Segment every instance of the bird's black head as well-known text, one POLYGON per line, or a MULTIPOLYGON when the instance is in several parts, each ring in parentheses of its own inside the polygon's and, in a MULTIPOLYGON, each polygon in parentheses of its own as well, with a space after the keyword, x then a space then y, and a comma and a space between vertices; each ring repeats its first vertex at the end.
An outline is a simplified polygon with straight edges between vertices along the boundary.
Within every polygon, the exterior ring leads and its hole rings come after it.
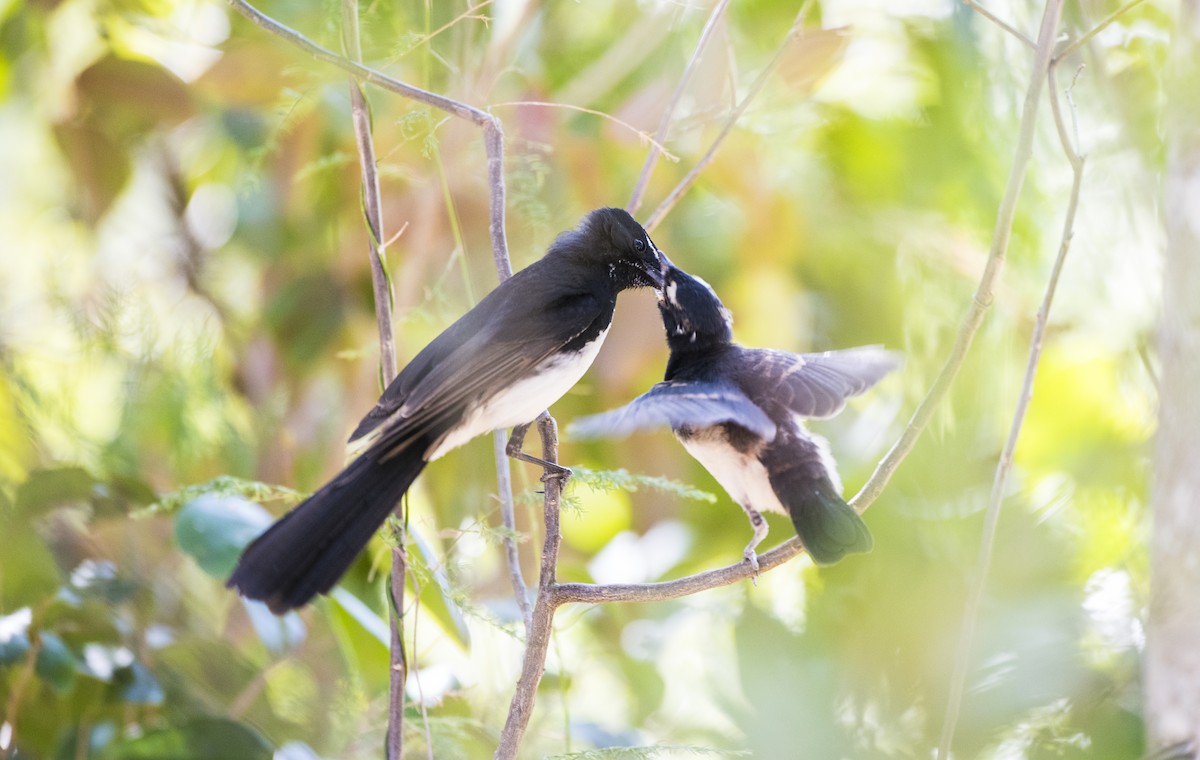
POLYGON ((625 210, 618 208, 600 208, 589 213, 573 233, 568 233, 576 244, 571 247, 588 262, 603 266, 619 289, 651 286, 657 289, 662 285, 663 262, 658 250, 643 227, 625 210))
POLYGON ((664 256, 665 268, 658 304, 663 320, 669 347, 673 351, 703 348, 731 342, 733 318, 709 285, 701 279, 693 276, 673 265, 664 256))

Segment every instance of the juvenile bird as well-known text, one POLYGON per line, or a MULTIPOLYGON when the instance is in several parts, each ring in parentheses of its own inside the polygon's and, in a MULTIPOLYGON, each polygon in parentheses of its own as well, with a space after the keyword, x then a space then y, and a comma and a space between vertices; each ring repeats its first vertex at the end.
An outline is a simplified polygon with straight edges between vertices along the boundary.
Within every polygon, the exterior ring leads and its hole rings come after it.
POLYGON ((618 294, 625 289, 662 284, 663 262, 645 230, 623 209, 607 208, 590 212, 575 230, 560 234, 543 257, 506 280, 424 348, 396 377, 351 435, 350 443, 366 450, 333 479, 247 546, 227 584, 248 598, 264 601, 278 615, 332 589, 427 464, 481 434, 517 425, 508 446, 509 456, 540 464, 546 463, 519 450, 525 429, 534 418, 571 388, 591 365, 609 329, 618 294))
POLYGON ((842 498, 840 481, 825 441, 807 432, 801 418, 828 418, 842 409, 848 397, 860 394, 902 363, 897 355, 874 346, 801 356, 776 350, 744 348, 732 342, 732 316, 706 282, 671 265, 665 258, 664 282, 658 301, 670 352, 664 380, 622 408, 576 421, 568 430, 575 437, 621 436, 642 428, 669 425, 688 452, 702 464, 746 513, 754 533, 743 557, 758 572, 756 548, 769 532, 762 510, 788 514, 808 554, 819 564, 835 563, 847 553, 870 551, 873 539, 861 518, 842 498))

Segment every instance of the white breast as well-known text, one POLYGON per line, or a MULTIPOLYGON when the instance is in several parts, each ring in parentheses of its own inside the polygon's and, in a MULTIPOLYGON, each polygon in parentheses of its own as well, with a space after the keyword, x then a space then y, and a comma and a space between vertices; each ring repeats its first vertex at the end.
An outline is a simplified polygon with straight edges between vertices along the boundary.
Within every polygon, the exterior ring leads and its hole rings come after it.
POLYGON ((530 422, 541 412, 560 398, 578 382, 593 362, 607 334, 607 328, 591 342, 575 353, 558 356, 540 366, 538 371, 512 385, 470 411, 462 423, 448 434, 427 457, 427 461, 432 461, 478 436, 491 431, 530 422))
POLYGON ((679 437, 683 446, 707 470, 738 504, 760 511, 771 511, 783 514, 787 512, 772 488, 765 468, 756 456, 739 452, 727 443, 722 431, 718 426, 699 431, 687 438, 679 437))

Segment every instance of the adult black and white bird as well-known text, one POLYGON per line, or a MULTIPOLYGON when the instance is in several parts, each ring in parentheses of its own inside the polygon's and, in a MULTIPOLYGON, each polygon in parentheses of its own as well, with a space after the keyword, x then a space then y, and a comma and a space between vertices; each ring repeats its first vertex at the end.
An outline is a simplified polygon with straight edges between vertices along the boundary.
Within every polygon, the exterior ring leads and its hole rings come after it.
POLYGON ((688 452, 702 464, 746 513, 754 533, 744 552, 744 558, 758 571, 756 548, 769 532, 762 511, 788 514, 803 544, 816 563, 830 565, 848 553, 870 551, 873 539, 859 515, 842 499, 840 480, 825 441, 806 431, 801 418, 828 418, 842 409, 847 398, 864 392, 901 363, 898 355, 875 346, 803 355, 739 346, 732 341, 732 316, 708 284, 668 263, 658 301, 670 352, 664 380, 622 408, 576 421, 567 432, 576 437, 621 436, 642 428, 669 426, 688 452))
POLYGON ((488 431, 516 426, 508 451, 518 459, 545 464, 519 449, 527 425, 571 388, 591 365, 609 329, 618 294, 625 289, 661 285, 664 263, 646 231, 623 209, 605 208, 588 213, 576 229, 560 234, 543 257, 506 280, 424 348, 396 377, 350 437, 350 444, 366 450, 324 486, 247 546, 227 584, 248 598, 262 600, 277 614, 300 606, 332 588, 428 463, 488 431))

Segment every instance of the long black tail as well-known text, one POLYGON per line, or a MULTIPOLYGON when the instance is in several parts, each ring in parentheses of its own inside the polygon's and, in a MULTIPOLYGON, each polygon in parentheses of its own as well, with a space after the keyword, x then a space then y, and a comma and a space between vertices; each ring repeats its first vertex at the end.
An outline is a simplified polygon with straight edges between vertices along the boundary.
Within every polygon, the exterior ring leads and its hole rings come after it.
POLYGON ((274 613, 279 614, 304 605, 319 593, 326 593, 334 586, 397 504, 426 464, 423 458, 424 446, 410 445, 396 453, 394 442, 387 446, 378 444, 369 449, 331 481, 273 525, 246 548, 226 585, 248 598, 264 601, 274 613))

